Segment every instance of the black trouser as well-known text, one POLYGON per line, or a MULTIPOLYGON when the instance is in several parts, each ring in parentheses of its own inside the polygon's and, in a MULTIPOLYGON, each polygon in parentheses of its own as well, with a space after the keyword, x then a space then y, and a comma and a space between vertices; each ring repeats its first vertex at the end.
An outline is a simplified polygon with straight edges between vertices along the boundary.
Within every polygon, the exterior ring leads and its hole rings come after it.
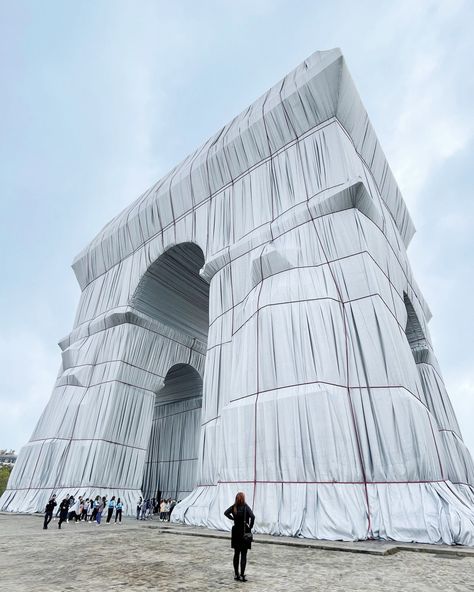
POLYGON ((122 514, 122 509, 117 509, 116 512, 115 517, 115 521, 116 523, 118 519, 119 522, 121 522, 122 514))
POLYGON ((108 510, 106 522, 109 523, 112 517, 114 509, 113 507, 109 507, 108 510))
POLYGON ((240 565, 241 567, 240 574, 244 576, 245 572, 247 559, 247 554, 248 548, 241 548, 243 549, 236 548, 234 551, 234 555, 233 562, 235 574, 238 575, 239 559, 240 554, 240 565))
POLYGON ((52 519, 53 513, 51 510, 51 512, 47 512, 45 513, 44 524, 43 528, 46 529, 47 529, 49 523, 52 519))
POLYGON ((59 530, 61 528, 61 524, 67 520, 67 513, 60 513, 59 521, 58 526, 59 530))

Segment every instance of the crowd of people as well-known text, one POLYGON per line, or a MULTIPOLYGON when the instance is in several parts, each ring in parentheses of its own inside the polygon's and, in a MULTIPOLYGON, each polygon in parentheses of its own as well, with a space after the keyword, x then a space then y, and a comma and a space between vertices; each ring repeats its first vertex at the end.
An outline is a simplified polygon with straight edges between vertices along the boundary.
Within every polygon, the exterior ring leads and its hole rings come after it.
MULTIPOLYGON (((113 524, 121 524, 124 504, 119 497, 113 496, 109 499, 105 496, 99 496, 88 498, 81 496, 75 497, 69 494, 58 504, 55 493, 46 504, 43 529, 47 529, 55 513, 54 520, 58 519, 59 530, 64 522, 85 522, 101 525, 103 516, 107 524, 113 520, 113 524)), ((169 521, 172 512, 177 502, 175 499, 158 499, 154 498, 144 499, 140 497, 137 503, 136 512, 137 520, 147 520, 158 514, 160 521, 169 521)))
POLYGON ((47 529, 57 506, 55 519, 58 519, 59 530, 64 522, 80 522, 78 521, 93 523, 100 525, 102 521, 102 516, 106 514, 106 523, 110 523, 114 517, 114 524, 121 524, 124 505, 120 498, 113 496, 108 501, 107 496, 100 496, 98 495, 94 498, 84 498, 79 495, 77 499, 73 496, 68 494, 58 505, 55 493, 47 503, 45 510, 45 515, 43 529, 47 529))
MULTIPOLYGON (((79 495, 77 499, 68 494, 60 503, 55 518, 59 518, 58 525, 59 530, 64 522, 77 522, 81 521, 100 525, 102 521, 102 516, 105 511, 107 525, 114 517, 114 524, 121 524, 124 505, 120 498, 113 496, 108 501, 106 496, 97 496, 93 498, 84 498, 79 495)), ((251 508, 246 504, 244 492, 237 492, 234 504, 227 509, 224 514, 228 519, 234 522, 231 533, 231 546, 234 550, 233 565, 235 574, 234 579, 240 581, 247 581, 245 574, 247 559, 247 552, 251 547, 253 539, 252 529, 254 525, 255 517, 251 508)), ((136 520, 147 520, 158 514, 160 521, 169 521, 174 508, 180 500, 157 498, 144 499, 140 497, 137 502, 136 509, 136 520)), ((57 506, 56 495, 52 495, 45 508, 45 515, 43 528, 47 530, 57 506)))
POLYGON ((170 521, 171 514, 175 506, 180 501, 170 498, 157 500, 156 498, 144 499, 141 496, 138 500, 136 508, 136 520, 146 520, 151 518, 155 515, 159 515, 160 521, 170 521))

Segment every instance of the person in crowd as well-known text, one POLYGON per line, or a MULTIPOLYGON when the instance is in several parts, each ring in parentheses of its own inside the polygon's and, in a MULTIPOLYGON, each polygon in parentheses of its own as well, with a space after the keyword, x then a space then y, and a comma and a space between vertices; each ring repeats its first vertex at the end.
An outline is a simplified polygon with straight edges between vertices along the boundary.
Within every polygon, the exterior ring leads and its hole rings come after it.
POLYGON ((68 522, 73 519, 73 508, 75 503, 75 499, 73 495, 72 494, 69 498, 68 502, 69 504, 68 510, 67 521, 68 522))
POLYGON ((84 502, 81 515, 81 520, 85 522, 87 522, 88 515, 90 507, 90 500, 91 499, 87 498, 86 499, 84 502))
POLYGON ((175 501, 177 500, 173 499, 171 501, 169 513, 168 521, 170 521, 170 518, 174 508, 175 507, 177 502, 175 501))
POLYGON ((142 504, 140 520, 145 520, 146 516, 147 507, 148 503, 149 500, 144 500, 142 504))
POLYGON ((49 524, 52 519, 54 510, 57 504, 56 499, 56 494, 53 494, 46 505, 45 509, 45 513, 43 529, 47 529, 49 524))
POLYGON ((91 523, 96 520, 97 513, 100 503, 100 496, 97 495, 93 502, 92 507, 91 519, 90 520, 91 523))
POLYGON ((143 501, 142 497, 139 497, 137 504, 136 511, 137 511, 136 515, 136 519, 139 520, 142 506, 143 505, 143 501))
POLYGON ((101 524, 102 513, 106 506, 106 495, 101 498, 99 496, 98 506, 96 516, 96 520, 97 526, 101 524))
MULTIPOLYGON (((56 513, 55 519, 59 517, 60 515, 60 513, 61 509, 59 504, 58 509, 56 513)), ((69 501, 70 495, 71 494, 67 494, 65 499, 69 501)))
POLYGON ((59 507, 59 517, 58 528, 61 529, 61 526, 63 522, 67 521, 69 509, 69 500, 65 497, 61 502, 60 506, 59 507))
POLYGON ((116 508, 116 503, 115 496, 113 496, 110 500, 107 505, 107 515, 106 524, 110 523, 110 521, 114 512, 115 506, 116 508))
POLYGON ((123 503, 122 503, 120 498, 118 498, 115 507, 115 525, 117 522, 121 523, 122 517, 123 503))
MULTIPOLYGON (((74 495, 71 495, 69 499, 69 510, 67 511, 71 512, 76 500, 75 499, 74 495)), ((68 519, 69 521, 69 517, 68 515, 68 519)))
POLYGON ((165 501, 166 500, 162 499, 160 501, 160 521, 162 521, 164 520, 165 512, 165 501))
POLYGON ((233 564, 235 575, 234 580, 247 581, 245 573, 247 558, 247 552, 251 547, 252 538, 251 531, 255 521, 255 517, 251 509, 245 502, 245 494, 242 492, 238 492, 233 505, 227 509, 224 513, 226 517, 234 522, 231 533, 231 546, 234 550, 233 564), (240 576, 239 573, 239 555, 240 557, 240 576))
POLYGON ((70 504, 68 520, 74 520, 76 523, 79 519, 80 515, 82 511, 81 506, 83 502, 82 503, 82 498, 80 495, 77 500, 75 500, 72 506, 70 504))
POLYGON ((90 516, 89 520, 89 524, 93 524, 91 523, 95 521, 95 518, 97 514, 97 509, 99 506, 99 497, 97 494, 94 499, 91 498, 90 516))
POLYGON ((84 497, 80 497, 80 502, 77 514, 76 521, 76 522, 82 520, 82 516, 84 508, 85 502, 86 501, 82 498, 84 497))

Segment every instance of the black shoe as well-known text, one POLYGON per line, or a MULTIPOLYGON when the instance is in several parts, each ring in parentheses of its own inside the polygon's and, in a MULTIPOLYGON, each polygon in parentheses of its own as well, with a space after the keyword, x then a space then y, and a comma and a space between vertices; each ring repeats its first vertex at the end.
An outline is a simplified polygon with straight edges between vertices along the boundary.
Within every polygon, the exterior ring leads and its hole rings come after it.
POLYGON ((247 580, 246 576, 242 574, 241 576, 241 580, 242 582, 246 582, 247 580))
POLYGON ((235 573, 234 580, 239 581, 240 581, 240 577, 237 573, 236 575, 235 573))

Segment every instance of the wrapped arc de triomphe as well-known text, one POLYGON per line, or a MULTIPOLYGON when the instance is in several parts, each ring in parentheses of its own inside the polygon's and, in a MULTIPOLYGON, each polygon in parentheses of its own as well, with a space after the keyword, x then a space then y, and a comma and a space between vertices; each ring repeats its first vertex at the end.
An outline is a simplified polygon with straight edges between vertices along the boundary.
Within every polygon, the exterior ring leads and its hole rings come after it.
POLYGON ((73 330, 61 343, 62 362, 54 390, 28 444, 21 451, 0 507, 12 511, 41 511, 50 494, 119 495, 131 514, 140 495, 182 498, 172 515, 174 521, 222 529, 230 528, 222 513, 241 489, 257 515, 257 532, 330 539, 379 538, 412 541, 474 544, 474 469, 444 385, 426 326, 431 314, 415 281, 405 252, 415 229, 339 49, 315 53, 205 143, 108 224, 72 264, 82 292, 73 330))

